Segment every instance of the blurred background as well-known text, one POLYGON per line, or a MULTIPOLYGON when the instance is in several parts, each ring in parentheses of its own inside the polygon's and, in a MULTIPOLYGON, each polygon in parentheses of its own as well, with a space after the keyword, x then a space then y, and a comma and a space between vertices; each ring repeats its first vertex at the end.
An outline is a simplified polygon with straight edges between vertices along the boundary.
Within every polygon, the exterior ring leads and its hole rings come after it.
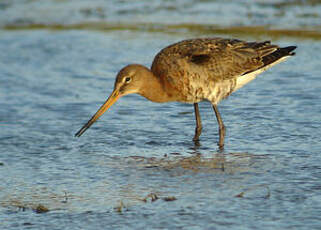
POLYGON ((2 0, 0 7, 1 12, 0 21, 2 27, 8 29, 68 29, 91 30, 108 31, 121 30, 174 33, 192 32, 199 35, 204 34, 219 33, 228 35, 232 34, 282 36, 280 35, 311 37, 320 38, 320 14, 321 10, 320 1, 316 0, 296 0, 284 1, 280 0, 258 1, 247 0, 241 1, 215 1, 205 0, 199 1, 187 0, 159 1, 155 0, 145 1, 130 1, 123 0, 119 1, 87 0, 45 0, 41 1, 33 0, 2 0))
POLYGON ((321 53, 321 0, 222 1, 167 0, 119 1, 85 0, 0 0, 0 229, 234 229, 321 229, 321 154, 321 94, 320 67, 321 53), (297 55, 272 68, 222 102, 219 106, 227 131, 225 150, 219 153, 217 145, 218 136, 216 119, 209 103, 200 103, 203 128, 200 145, 196 147, 192 141, 195 125, 192 105, 176 103, 155 104, 137 95, 130 95, 121 99, 80 138, 75 138, 74 134, 96 111, 113 89, 115 76, 122 67, 130 63, 140 63, 149 67, 158 51, 171 43, 194 37, 223 37, 254 41, 269 40, 281 46, 297 45, 297 55))

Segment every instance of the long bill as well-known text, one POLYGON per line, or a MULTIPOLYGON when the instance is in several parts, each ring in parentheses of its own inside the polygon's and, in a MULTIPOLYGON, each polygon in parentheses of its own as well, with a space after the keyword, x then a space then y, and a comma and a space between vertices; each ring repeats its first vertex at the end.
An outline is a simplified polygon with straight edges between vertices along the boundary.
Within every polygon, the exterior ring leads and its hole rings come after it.
POLYGON ((97 119, 113 105, 121 96, 118 90, 114 90, 107 100, 105 102, 99 109, 85 125, 75 134, 76 137, 80 137, 97 119))

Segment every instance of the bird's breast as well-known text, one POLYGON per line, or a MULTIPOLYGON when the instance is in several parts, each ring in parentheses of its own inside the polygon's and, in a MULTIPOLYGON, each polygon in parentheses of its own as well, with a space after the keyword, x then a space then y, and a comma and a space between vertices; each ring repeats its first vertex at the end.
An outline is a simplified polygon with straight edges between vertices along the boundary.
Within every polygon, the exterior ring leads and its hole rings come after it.
POLYGON ((167 94, 174 98, 175 101, 186 103, 197 103, 204 100, 207 100, 214 104, 216 104, 220 101, 228 96, 235 90, 236 80, 224 80, 220 81, 209 76, 205 76, 198 73, 186 73, 182 72, 179 78, 178 77, 168 76, 166 82, 165 86, 168 91, 167 94))

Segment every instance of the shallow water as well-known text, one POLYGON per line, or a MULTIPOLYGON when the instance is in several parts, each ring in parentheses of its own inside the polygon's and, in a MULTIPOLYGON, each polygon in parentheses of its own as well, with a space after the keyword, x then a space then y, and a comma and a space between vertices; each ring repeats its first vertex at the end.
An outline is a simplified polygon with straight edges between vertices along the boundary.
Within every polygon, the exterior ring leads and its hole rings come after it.
MULTIPOLYGON (((283 37, 273 40, 277 45, 298 45, 296 56, 262 74, 254 81, 233 94, 219 105, 227 130, 226 146, 224 152, 219 152, 216 144, 218 140, 216 119, 209 103, 201 103, 200 108, 204 128, 199 147, 192 142, 195 125, 192 105, 175 103, 155 104, 137 95, 123 97, 80 138, 75 138, 74 134, 91 116, 105 100, 113 88, 115 74, 124 65, 135 62, 149 66, 155 54, 166 45, 196 35, 188 31, 173 33, 125 29, 111 31, 31 29, 25 30, 21 28, 16 30, 0 29, 0 229, 146 229, 319 229, 321 225, 321 171, 320 162, 321 136, 320 121, 321 83, 320 78, 321 40, 283 37), (36 213, 43 211, 38 205, 42 205, 50 212, 36 213)), ((156 0, 150 7, 152 13, 141 14, 132 9, 138 6, 124 1, 114 6, 124 10, 123 14, 110 9, 115 20, 131 23, 147 20, 155 12, 155 22, 165 19, 172 22, 176 18, 170 13, 181 14, 187 10, 194 11, 199 24, 210 7, 216 9, 216 4, 236 10, 238 4, 204 1, 198 4, 192 1, 181 11, 177 10, 182 2, 164 2, 160 10, 156 10, 156 0), (136 20, 132 21, 131 15, 136 15, 136 20), (175 6, 166 8, 166 4, 175 6)), ((35 7, 37 1, 8 1, 8 6, 3 8, 1 22, 5 25, 12 24, 19 25, 18 15, 20 7, 28 7, 35 10, 36 14, 27 13, 38 19, 27 23, 60 23, 57 16, 50 18, 50 12, 58 7, 63 15, 67 12, 78 12, 83 3, 88 7, 88 0, 76 5, 63 1, 45 1, 35 7), (46 7, 50 9, 46 18, 37 11, 46 7)), ((303 12, 318 11, 320 4, 313 5, 308 2, 305 6, 295 5, 278 6, 282 9, 295 9, 300 6, 303 12)), ((263 11, 270 10, 276 15, 279 8, 274 5, 268 6, 248 1, 252 8, 263 11)), ((253 24, 253 16, 235 15, 243 25, 253 24)), ((270 16, 274 28, 289 28, 275 22, 280 19, 288 20, 286 16, 270 16)), ((300 30, 307 26, 295 15, 296 21, 290 20, 293 28, 300 30)), ((66 23, 90 21, 88 14, 74 20, 76 13, 66 23)), ((318 22, 308 15, 307 24, 315 27, 318 22)), ((253 40, 257 38, 244 34, 238 38, 253 40)), ((212 15, 219 25, 226 26, 220 19, 212 15)), ((191 22, 194 17, 189 14, 183 20, 191 22)), ((259 35, 263 40, 271 38, 266 35, 259 35)), ((95 1, 95 5, 104 6, 103 2, 95 1)), ((203 36, 221 36, 209 33, 203 36)))
POLYGON ((320 28, 321 5, 319 0, 292 1, 278 0, 265 1, 261 0, 257 1, 250 0, 238 1, 231 1, 217 0, 213 1, 205 0, 200 1, 192 0, 183 1, 177 0, 172 1, 144 0, 138 1, 124 0, 120 1, 114 0, 107 1, 101 0, 45 0, 41 1, 37 0, 3 0, 0 6, 0 10, 3 9, 0 16, 0 25, 17 24, 65 24, 85 22, 105 22, 109 23, 116 22, 136 24, 139 23, 163 23, 167 24, 190 23, 226 26, 260 26, 264 25, 276 28, 320 28))

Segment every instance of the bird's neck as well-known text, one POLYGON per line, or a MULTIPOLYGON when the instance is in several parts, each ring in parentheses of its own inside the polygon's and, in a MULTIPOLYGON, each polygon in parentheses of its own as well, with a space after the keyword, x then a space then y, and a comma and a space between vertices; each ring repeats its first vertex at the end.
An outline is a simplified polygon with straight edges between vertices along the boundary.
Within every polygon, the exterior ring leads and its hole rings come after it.
POLYGON ((147 74, 145 74, 146 78, 144 82, 144 86, 142 90, 141 90, 139 94, 151 101, 161 103, 166 102, 173 101, 171 97, 167 94, 164 84, 162 84, 161 80, 150 71, 149 70, 147 74))

